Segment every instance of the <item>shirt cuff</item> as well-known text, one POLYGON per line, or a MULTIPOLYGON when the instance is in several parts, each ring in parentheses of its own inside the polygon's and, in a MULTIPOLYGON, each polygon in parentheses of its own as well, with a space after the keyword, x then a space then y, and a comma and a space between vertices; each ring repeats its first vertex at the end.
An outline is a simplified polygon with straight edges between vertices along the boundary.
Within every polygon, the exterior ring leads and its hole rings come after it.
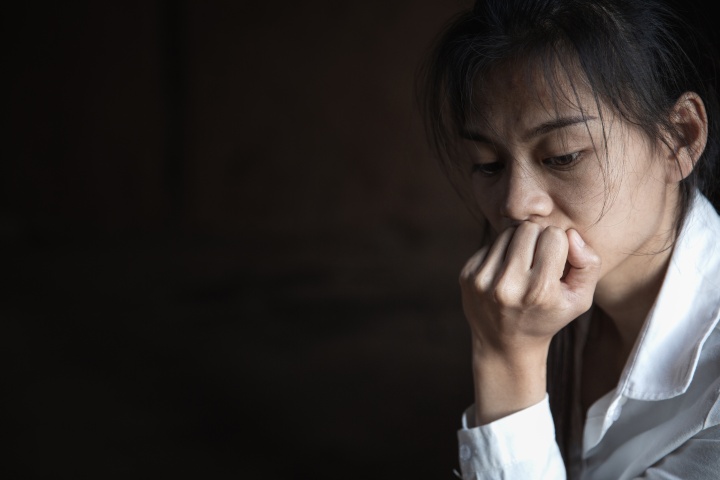
POLYGON ((524 478, 565 478, 564 466, 555 439, 554 425, 549 405, 548 394, 537 404, 485 425, 474 427, 474 409, 472 405, 465 411, 462 421, 462 428, 458 432, 460 466, 464 479, 493 478, 523 478, 518 475, 532 475, 524 478))

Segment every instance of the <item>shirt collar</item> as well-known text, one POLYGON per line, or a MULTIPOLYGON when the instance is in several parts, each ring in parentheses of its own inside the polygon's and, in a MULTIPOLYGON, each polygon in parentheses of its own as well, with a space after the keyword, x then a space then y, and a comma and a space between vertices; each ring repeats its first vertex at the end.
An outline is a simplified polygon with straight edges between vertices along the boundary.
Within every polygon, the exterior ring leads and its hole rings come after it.
POLYGON ((616 394, 639 400, 661 400, 671 398, 685 392, 693 377, 703 344, 716 326, 720 317, 720 218, 711 204, 703 195, 697 192, 694 196, 682 229, 675 246, 662 287, 643 327, 620 380, 616 394))

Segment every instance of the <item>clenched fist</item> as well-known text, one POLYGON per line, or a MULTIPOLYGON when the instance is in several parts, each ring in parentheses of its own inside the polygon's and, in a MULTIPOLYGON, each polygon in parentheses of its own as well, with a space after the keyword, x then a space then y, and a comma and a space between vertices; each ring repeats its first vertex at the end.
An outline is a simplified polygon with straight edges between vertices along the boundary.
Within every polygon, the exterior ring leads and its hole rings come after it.
POLYGON ((470 325, 475 346, 484 349, 490 349, 499 354, 511 353, 518 349, 547 348, 552 337, 563 327, 589 309, 592 303, 594 291, 599 278, 601 260, 591 247, 584 243, 579 233, 572 229, 565 231, 556 227, 543 227, 533 222, 524 222, 502 232, 491 246, 480 249, 464 266, 460 278, 464 313, 470 325))

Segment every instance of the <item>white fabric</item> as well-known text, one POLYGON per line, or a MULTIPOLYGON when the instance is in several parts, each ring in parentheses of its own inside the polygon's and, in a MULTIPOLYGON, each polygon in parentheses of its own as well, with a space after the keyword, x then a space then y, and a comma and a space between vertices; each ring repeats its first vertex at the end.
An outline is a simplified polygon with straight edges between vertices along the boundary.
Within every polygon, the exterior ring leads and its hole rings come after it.
MULTIPOLYGON (((487 425, 473 427, 472 406, 466 411, 458 436, 462 479, 555 479, 576 478, 584 480, 673 479, 720 480, 720 304, 720 218, 710 203, 702 195, 697 194, 674 249, 663 285, 631 353, 616 388, 595 402, 588 411, 583 430, 582 448, 571 471, 567 475, 554 437, 554 429, 547 396, 541 403, 487 425)), ((575 321, 587 321, 588 316, 575 321)))

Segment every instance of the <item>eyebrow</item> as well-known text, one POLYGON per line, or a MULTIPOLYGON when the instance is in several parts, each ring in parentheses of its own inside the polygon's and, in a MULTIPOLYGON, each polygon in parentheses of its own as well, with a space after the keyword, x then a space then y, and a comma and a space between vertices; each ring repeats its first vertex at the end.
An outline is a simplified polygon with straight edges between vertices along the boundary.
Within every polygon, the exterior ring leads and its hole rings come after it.
MULTIPOLYGON (((535 137, 546 134, 554 130, 561 129, 581 123, 585 123, 597 119, 593 116, 580 116, 563 117, 545 122, 535 127, 524 134, 522 138, 526 141, 535 137)), ((475 132, 462 128, 460 132, 460 137, 470 140, 490 144, 496 143, 481 133, 475 132)))

